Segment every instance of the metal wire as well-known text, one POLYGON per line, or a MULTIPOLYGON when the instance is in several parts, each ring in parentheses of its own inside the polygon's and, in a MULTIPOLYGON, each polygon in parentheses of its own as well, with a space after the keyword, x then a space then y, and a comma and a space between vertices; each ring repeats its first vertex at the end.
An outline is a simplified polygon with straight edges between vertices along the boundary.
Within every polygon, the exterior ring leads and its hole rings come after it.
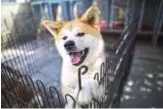
MULTIPOLYGON (((6 68, 4 64, 2 64, 2 75, 4 78, 2 79, 2 84, 9 88, 14 88, 14 92, 3 89, 3 91, 2 95, 9 107, 32 107, 36 105, 36 107, 62 107, 63 104, 60 98, 61 98, 56 88, 51 86, 49 88, 49 92, 47 92, 47 90, 42 82, 43 81, 38 80, 34 83, 33 81, 29 75, 22 76, 25 79, 21 79, 22 78, 21 74, 16 72, 20 72, 8 66, 6 68), (24 86, 27 88, 24 90, 31 89, 33 90, 29 93, 33 94, 29 101, 27 101, 23 100, 21 96, 22 92, 19 92, 15 87, 11 87, 18 83, 16 83, 13 79, 10 78, 20 79, 18 80, 22 83, 21 87, 24 86), (52 98, 52 103, 50 103, 48 93, 50 93, 50 97, 52 98), (40 100, 39 96, 41 96, 41 99, 43 103, 43 106, 40 100), (58 96, 54 97, 54 92, 58 96), (11 84, 8 84, 10 80, 11 84), (8 78, 6 79, 8 80, 4 79, 5 78, 8 78)), ((107 92, 107 96, 110 96, 113 92, 117 90, 117 89, 110 91, 111 88, 113 88, 113 85, 118 84, 115 79, 116 79, 118 75, 122 72, 124 68, 122 67, 126 67, 126 58, 131 51, 133 49, 128 47, 131 47, 133 42, 135 38, 132 34, 136 30, 137 26, 136 24, 133 28, 131 28, 129 32, 124 32, 127 33, 123 36, 128 40, 121 40, 125 43, 124 47, 117 48, 120 50, 119 54, 115 52, 111 52, 109 56, 106 59, 105 63, 101 64, 100 72, 95 74, 94 78, 99 84, 104 86, 104 90, 106 91, 110 90, 107 92), (114 79, 111 82, 109 78, 110 74, 112 75, 114 79), (112 61, 110 60, 115 61, 115 57, 117 59, 116 62, 110 62, 112 61), (117 67, 115 68, 111 68, 115 66, 117 67), (117 65, 112 65, 115 64, 117 65)), ((88 70, 89 69, 87 66, 83 66, 79 68, 78 73, 79 89, 79 93, 82 88, 81 83, 82 85, 81 75, 85 74, 88 70)), ((89 108, 93 107, 98 108, 100 108, 104 106, 107 100, 103 99, 99 102, 98 103, 95 99, 88 106, 89 108)), ((65 97, 66 103, 67 101, 67 97, 68 97, 74 101, 74 107, 75 107, 77 99, 74 99, 73 96, 66 94, 65 97)), ((113 104, 111 101, 108 105, 110 105, 109 106, 113 104)), ((114 98, 115 99, 114 95, 111 100, 112 102, 114 98)))
MULTIPOLYGON (((52 86, 48 87, 40 80, 33 81, 31 77, 35 73, 41 72, 41 68, 45 65, 38 63, 37 59, 41 59, 41 54, 37 53, 30 58, 29 59, 27 55, 29 50, 33 50, 37 48, 36 40, 28 41, 27 42, 20 38, 22 31, 16 26, 14 29, 14 34, 10 32, 3 35, 3 37, 11 37, 6 43, 4 38, 2 38, 3 45, 2 43, 3 53, 2 51, 3 58, 3 62, 1 62, 2 70, 2 91, 1 89, 3 101, 2 107, 29 108, 37 107, 40 108, 59 108, 64 107, 66 101, 67 104, 68 99, 72 99, 75 108, 78 99, 73 97, 72 95, 67 94, 64 96, 65 102, 62 98, 64 97, 60 93, 56 87, 52 86), (22 51, 13 51, 10 49, 18 49, 22 49, 22 51), (34 62, 31 66, 30 62, 34 62), (18 44, 16 40, 18 40, 18 44), (5 49, 9 49, 8 51, 5 49), (6 54, 4 53, 6 50, 6 54), (8 54, 8 56, 5 55, 8 54)), ((138 21, 139 17, 133 17, 128 20, 130 20, 122 34, 117 42, 112 45, 107 52, 107 56, 105 62, 100 65, 100 71, 95 74, 93 79, 100 85, 104 86, 105 96, 100 101, 93 99, 91 103, 87 105, 81 107, 89 108, 96 108, 113 107, 114 102, 116 102, 119 97, 115 96, 118 91, 119 93, 119 85, 122 79, 122 77, 128 74, 124 73, 129 63, 128 61, 132 50, 134 49, 134 44, 135 38, 137 31, 138 25, 138 21)), ((81 76, 88 72, 89 68, 86 66, 81 66, 78 70, 78 78, 79 94, 82 88, 82 80, 81 76)), ((16 16, 12 12, 11 15, 14 25, 17 25, 16 16)), ((33 26, 26 30, 32 30, 35 25, 29 22, 28 24, 33 26)), ((24 30, 23 34, 29 35, 29 31, 24 30)), ((41 45, 46 48, 50 46, 48 45, 41 45)), ((135 13, 135 9, 131 14, 135 13)), ((29 17, 23 14, 24 17, 29 17)), ((4 25, 6 22, 4 19, 4 25)), ((50 58, 48 62, 51 62, 50 58)), ((7 26, 6 24, 6 28, 8 28, 7 26)))

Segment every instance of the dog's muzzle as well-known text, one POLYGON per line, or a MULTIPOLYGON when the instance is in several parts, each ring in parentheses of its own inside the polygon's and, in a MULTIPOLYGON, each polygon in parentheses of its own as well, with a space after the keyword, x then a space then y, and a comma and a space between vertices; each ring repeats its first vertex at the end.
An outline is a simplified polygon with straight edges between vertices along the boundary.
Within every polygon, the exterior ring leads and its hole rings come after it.
POLYGON ((69 55, 71 60, 71 63, 76 66, 80 65, 85 59, 88 53, 89 49, 90 48, 85 48, 81 50, 77 50, 76 47, 75 42, 71 40, 67 41, 64 45, 64 47, 69 55))

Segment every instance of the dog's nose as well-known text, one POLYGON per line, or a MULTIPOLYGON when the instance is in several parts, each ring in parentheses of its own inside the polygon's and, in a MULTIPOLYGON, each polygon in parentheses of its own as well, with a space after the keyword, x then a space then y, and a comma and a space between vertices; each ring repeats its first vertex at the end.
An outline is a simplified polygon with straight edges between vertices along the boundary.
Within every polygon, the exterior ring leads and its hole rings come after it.
POLYGON ((65 49, 69 51, 73 50, 75 47, 75 42, 70 40, 71 41, 67 41, 64 45, 65 49))

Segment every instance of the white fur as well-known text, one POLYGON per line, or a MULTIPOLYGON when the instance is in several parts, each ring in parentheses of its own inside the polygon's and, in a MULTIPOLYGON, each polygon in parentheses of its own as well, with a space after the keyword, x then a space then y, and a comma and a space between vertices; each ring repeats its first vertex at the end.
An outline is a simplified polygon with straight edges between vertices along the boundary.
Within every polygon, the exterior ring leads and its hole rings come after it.
MULTIPOLYGON (((95 74, 100 72, 100 66, 104 61, 104 56, 105 58, 104 51, 104 43, 100 35, 99 37, 96 36, 92 36, 89 34, 85 34, 85 36, 81 37, 76 37, 76 34, 79 32, 80 28, 75 28, 70 31, 71 30, 62 30, 62 36, 66 35, 68 37, 66 41, 71 40, 72 40, 75 42, 76 46, 79 51, 83 50, 88 47, 89 49, 87 56, 82 64, 78 66, 74 66, 71 64, 70 57, 66 50, 65 51, 64 45, 65 41, 63 40, 55 43, 58 49, 58 50, 63 59, 62 70, 62 82, 63 90, 62 90, 64 94, 71 94, 76 100, 77 98, 77 103, 76 107, 80 107, 82 105, 89 104, 92 100, 94 98, 98 100, 99 100, 102 98, 104 91, 102 86, 99 86, 97 82, 93 79, 95 74), (88 71, 86 74, 82 75, 82 91, 81 89, 80 93, 78 89, 78 69, 81 65, 85 65, 88 66, 88 71), (79 93, 79 96, 78 93, 77 95, 78 91, 79 93)), ((73 102, 73 101, 69 99, 66 108, 72 108, 73 102)))

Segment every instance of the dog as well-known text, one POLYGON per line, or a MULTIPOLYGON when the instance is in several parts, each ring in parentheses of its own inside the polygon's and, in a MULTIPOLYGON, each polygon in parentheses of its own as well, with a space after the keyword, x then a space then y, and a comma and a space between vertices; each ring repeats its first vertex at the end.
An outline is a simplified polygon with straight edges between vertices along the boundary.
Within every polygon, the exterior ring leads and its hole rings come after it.
POLYGON ((104 94, 104 86, 98 84, 98 83, 95 79, 94 81, 94 76, 95 74, 100 72, 100 67, 102 63, 103 63, 105 59, 104 46, 104 41, 101 35, 100 30, 98 24, 99 24, 99 20, 100 12, 97 6, 93 5, 83 14, 82 18, 78 18, 74 20, 65 22, 60 20, 58 21, 49 21, 47 20, 42 22, 43 24, 47 29, 55 38, 55 43, 59 53, 61 56, 63 60, 62 65, 62 76, 61 80, 62 86, 62 90, 63 94, 71 94, 76 101, 76 105, 74 106, 74 103, 72 99, 68 99, 67 103, 65 107, 66 108, 71 108, 73 107, 79 108, 83 106, 87 105, 92 102, 93 99, 100 101, 102 98, 104 94), (88 71, 84 74, 81 76, 82 84, 81 83, 82 88, 79 92, 78 77, 78 69, 83 65, 84 65, 88 67, 88 71))

